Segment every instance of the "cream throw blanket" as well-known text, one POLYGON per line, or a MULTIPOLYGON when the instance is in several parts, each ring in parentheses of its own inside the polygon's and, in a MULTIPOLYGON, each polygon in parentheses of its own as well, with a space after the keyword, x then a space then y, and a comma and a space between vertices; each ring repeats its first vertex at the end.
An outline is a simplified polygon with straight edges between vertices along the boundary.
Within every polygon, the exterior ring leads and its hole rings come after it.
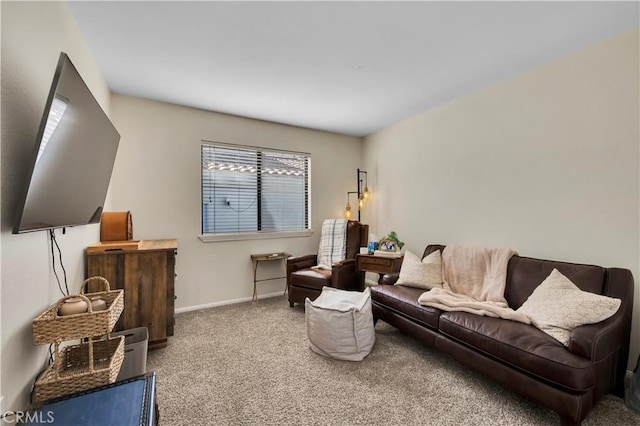
POLYGON ((346 256, 346 237, 348 221, 345 219, 325 219, 323 222, 317 259, 318 265, 312 267, 312 269, 318 269, 331 270, 333 263, 343 261, 346 256))
POLYGON ((530 324, 529 318, 523 314, 509 308, 504 295, 506 284, 507 265, 509 260, 516 252, 509 249, 480 248, 455 245, 447 245, 443 251, 442 257, 444 282, 442 288, 434 288, 422 294, 418 300, 420 304, 433 307, 447 311, 462 311, 480 315, 503 318, 530 324))

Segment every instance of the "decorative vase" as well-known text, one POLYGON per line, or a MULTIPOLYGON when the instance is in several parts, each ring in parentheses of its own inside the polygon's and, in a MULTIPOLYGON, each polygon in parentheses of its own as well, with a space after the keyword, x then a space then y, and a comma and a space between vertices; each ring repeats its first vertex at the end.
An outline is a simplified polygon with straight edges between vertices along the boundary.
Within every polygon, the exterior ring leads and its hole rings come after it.
POLYGON ((88 308, 88 305, 86 301, 79 297, 70 297, 65 300, 63 304, 59 307, 58 311, 58 315, 64 316, 82 313, 86 312, 88 308))
POLYGON ((107 308, 105 300, 98 296, 94 297, 92 297, 91 300, 92 311, 97 311, 106 310, 107 308))

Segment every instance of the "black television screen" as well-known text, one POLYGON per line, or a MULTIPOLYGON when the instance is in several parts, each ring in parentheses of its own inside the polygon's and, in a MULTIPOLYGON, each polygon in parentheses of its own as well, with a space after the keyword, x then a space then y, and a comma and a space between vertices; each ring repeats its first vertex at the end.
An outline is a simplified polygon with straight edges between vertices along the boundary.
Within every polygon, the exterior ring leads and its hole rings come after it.
POLYGON ((61 52, 38 132, 30 170, 28 185, 20 204, 13 231, 18 233, 96 223, 100 220, 120 138, 119 134, 88 88, 67 55, 61 52))

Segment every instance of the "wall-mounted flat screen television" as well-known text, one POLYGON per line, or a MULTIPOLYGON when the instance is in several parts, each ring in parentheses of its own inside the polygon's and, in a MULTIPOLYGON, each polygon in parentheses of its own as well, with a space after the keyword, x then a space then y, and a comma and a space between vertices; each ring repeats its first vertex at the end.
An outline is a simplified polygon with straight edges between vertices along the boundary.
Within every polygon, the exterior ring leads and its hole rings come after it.
POLYGON ((119 134, 94 97, 67 55, 61 52, 40 125, 29 169, 28 185, 20 202, 13 230, 17 233, 82 225, 100 222, 120 138, 119 134))

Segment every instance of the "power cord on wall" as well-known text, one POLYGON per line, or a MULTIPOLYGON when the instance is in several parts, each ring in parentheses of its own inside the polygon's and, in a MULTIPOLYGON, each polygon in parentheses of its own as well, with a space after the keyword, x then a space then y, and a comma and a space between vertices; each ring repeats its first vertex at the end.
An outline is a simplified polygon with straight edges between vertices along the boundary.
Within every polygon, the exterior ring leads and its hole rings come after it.
MULTIPOLYGON (((51 246, 52 267, 60 292, 65 296, 69 296, 70 292, 69 291, 66 270, 64 266, 60 247, 57 242, 54 229, 50 229, 49 234, 51 246), (63 274, 64 284, 64 290, 57 271, 57 268, 54 247, 57 249, 59 262, 63 274)), ((53 348, 54 344, 50 344, 48 350, 48 356, 46 361, 47 365, 38 373, 33 381, 29 397, 30 404, 33 404, 35 391, 35 384, 38 379, 47 369, 53 362, 54 356, 53 348)), ((64 227, 63 232, 64 234, 64 227)))
POLYGON ((61 250, 57 242, 54 229, 50 229, 49 232, 51 244, 51 248, 52 262, 53 272, 56 278, 58 286, 63 296, 69 296, 70 292, 68 287, 66 271, 63 264, 61 250), (63 272, 64 281, 64 285, 65 289, 63 290, 57 271, 55 259, 54 248, 54 244, 56 248, 57 248, 60 266, 63 272))
MULTIPOLYGON (((224 204, 232 210, 236 212, 242 213, 248 210, 256 203, 257 199, 258 198, 254 198, 251 202, 246 208, 242 209, 238 208, 239 209, 234 208, 231 204, 231 200, 228 198, 226 198, 224 204)), ((238 201, 238 206, 239 204, 239 199, 238 201)))
POLYGON ((46 360, 43 368, 37 373, 35 377, 31 383, 31 386, 29 394, 29 405, 32 406, 35 400, 35 387, 36 383, 53 362, 54 357, 53 348, 54 344, 53 343, 48 346, 48 356, 46 360))

